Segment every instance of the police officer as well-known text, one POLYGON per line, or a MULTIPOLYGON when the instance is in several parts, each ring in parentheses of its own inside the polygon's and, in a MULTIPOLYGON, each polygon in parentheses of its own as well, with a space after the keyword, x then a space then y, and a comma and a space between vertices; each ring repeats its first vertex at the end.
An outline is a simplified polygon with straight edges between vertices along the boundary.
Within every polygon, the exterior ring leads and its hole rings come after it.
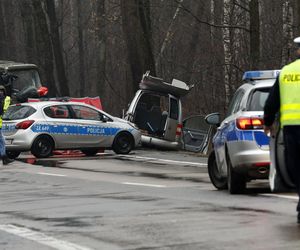
POLYGON ((5 111, 6 111, 10 104, 11 99, 10 96, 6 96, 6 90, 4 86, 2 85, 0 85, 0 157, 1 155, 3 165, 6 165, 13 161, 13 160, 7 157, 6 152, 5 145, 5 141, 2 132, 2 117, 5 111))
MULTIPOLYGON (((274 135, 275 132, 272 126, 276 115, 280 110, 280 125, 283 130, 285 149, 285 160, 288 173, 295 185, 300 198, 300 37, 298 37, 293 40, 297 45, 297 59, 293 62, 285 66, 284 66, 270 91, 264 107, 264 133, 274 135)), ((297 210, 298 214, 297 218, 297 222, 300 223, 300 201, 298 200, 297 210)))

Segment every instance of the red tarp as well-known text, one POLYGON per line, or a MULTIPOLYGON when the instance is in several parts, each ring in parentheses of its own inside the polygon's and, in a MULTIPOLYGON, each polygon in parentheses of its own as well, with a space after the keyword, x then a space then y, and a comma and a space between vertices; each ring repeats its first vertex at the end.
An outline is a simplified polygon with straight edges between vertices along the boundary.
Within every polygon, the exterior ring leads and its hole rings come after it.
POLYGON ((84 97, 80 98, 66 97, 61 97, 57 98, 52 98, 42 99, 32 98, 28 98, 28 102, 32 102, 47 101, 69 101, 85 103, 95 107, 101 110, 103 110, 101 102, 100 97, 84 97))

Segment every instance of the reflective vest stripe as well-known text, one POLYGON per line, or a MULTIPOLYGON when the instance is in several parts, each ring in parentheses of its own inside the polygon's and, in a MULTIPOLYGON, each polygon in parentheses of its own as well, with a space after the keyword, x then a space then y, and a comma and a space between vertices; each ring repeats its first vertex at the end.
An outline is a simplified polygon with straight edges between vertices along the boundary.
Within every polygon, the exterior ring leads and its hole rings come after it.
POLYGON ((300 103, 298 104, 299 103, 295 104, 297 103, 293 104, 285 104, 281 105, 280 110, 283 111, 292 110, 297 109, 295 110, 300 109, 300 103))
MULTIPOLYGON (((8 96, 6 96, 5 101, 4 99, 3 112, 5 112, 8 108, 10 104, 11 100, 12 99, 8 96)), ((2 116, 0 116, 0 128, 2 128, 2 116)))

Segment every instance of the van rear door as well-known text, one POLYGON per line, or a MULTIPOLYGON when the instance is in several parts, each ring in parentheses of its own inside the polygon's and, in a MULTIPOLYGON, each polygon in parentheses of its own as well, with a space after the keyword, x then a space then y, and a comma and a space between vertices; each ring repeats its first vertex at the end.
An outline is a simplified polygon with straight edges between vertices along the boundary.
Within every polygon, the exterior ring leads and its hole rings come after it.
POLYGON ((181 124, 181 103, 179 99, 174 97, 170 95, 169 98, 169 112, 168 116, 166 120, 165 130, 164 139, 168 140, 169 141, 174 141, 176 137, 177 126, 180 124, 181 124))

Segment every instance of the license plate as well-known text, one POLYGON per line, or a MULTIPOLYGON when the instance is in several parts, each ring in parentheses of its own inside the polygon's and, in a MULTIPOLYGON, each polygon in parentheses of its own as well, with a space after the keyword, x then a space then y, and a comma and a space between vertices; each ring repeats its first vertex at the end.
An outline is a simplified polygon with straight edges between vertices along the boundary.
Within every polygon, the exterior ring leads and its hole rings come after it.
POLYGON ((5 139, 5 144, 7 145, 11 145, 13 140, 11 139, 5 139))

